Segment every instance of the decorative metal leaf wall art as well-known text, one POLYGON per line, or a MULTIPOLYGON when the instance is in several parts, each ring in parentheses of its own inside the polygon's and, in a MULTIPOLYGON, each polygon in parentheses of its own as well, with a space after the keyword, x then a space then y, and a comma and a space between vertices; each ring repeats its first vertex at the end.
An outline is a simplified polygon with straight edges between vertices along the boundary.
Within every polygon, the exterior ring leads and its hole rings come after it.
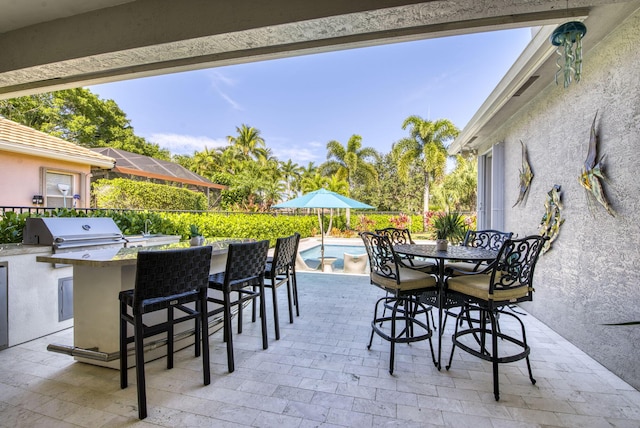
POLYGON ((550 237, 545 243, 541 252, 546 253, 551 247, 552 242, 557 238, 560 228, 564 221, 562 217, 562 212, 563 207, 560 198, 560 185, 554 185, 552 189, 547 194, 547 199, 545 202, 545 213, 542 218, 539 228, 539 231, 542 236, 550 237))
POLYGON ((610 215, 615 217, 615 212, 607 200, 602 184, 600 180, 606 181, 606 177, 604 174, 604 166, 603 162, 605 155, 598 159, 597 152, 597 136, 595 126, 597 115, 597 111, 591 127, 590 138, 587 157, 582 168, 582 172, 579 178, 580 183, 594 199, 604 207, 610 215))
POLYGON ((513 207, 521 203, 526 203, 525 199, 528 193, 532 179, 533 179, 534 175, 531 168, 527 158, 527 152, 524 143, 520 141, 522 148, 522 166, 519 175, 519 191, 518 198, 513 207))

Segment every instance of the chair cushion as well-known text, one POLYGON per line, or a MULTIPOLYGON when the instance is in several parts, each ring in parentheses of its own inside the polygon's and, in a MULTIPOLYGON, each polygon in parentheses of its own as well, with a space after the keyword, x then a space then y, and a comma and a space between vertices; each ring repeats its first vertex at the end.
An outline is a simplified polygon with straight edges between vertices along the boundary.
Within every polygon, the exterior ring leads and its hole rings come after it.
POLYGON ((437 270, 437 266, 435 263, 423 260, 415 259, 401 259, 402 263, 407 267, 411 269, 418 270, 426 270, 424 269, 435 271, 437 270))
POLYGON ((456 292, 482 300, 505 301, 514 301, 527 296, 529 292, 529 288, 525 286, 494 290, 493 296, 489 296, 489 284, 491 276, 484 274, 452 277, 447 280, 448 290, 456 292))
MULTIPOLYGON (((481 271, 486 268, 487 264, 481 264, 478 267, 478 263, 470 262, 458 261, 460 262, 450 262, 445 264, 445 270, 449 269, 449 268, 465 272, 472 272, 481 271)), ((456 275, 455 271, 453 271, 453 275, 456 275)))
POLYGON ((374 272, 371 273, 371 279, 373 283, 388 289, 402 291, 415 290, 427 288, 437 288, 437 279, 431 275, 416 270, 403 267, 399 267, 400 283, 399 285, 395 279, 382 276, 374 272))

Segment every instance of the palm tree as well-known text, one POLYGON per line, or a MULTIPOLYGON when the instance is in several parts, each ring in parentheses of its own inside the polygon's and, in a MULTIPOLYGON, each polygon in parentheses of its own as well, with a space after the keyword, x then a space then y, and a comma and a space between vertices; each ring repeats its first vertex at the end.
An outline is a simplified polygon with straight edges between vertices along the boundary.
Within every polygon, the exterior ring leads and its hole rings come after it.
POLYGON ((350 137, 345 147, 340 142, 333 140, 327 143, 327 157, 328 161, 324 163, 322 167, 329 175, 338 174, 340 178, 346 180, 351 191, 356 183, 356 178, 362 178, 366 179, 377 180, 377 173, 375 167, 370 161, 375 162, 379 157, 378 151, 370 147, 366 147, 362 148, 362 137, 355 134, 350 137))
POLYGON ((417 116, 409 116, 402 125, 403 130, 409 128, 410 136, 395 143, 392 149, 395 153, 398 164, 398 172, 404 180, 408 180, 410 170, 415 164, 419 164, 424 175, 423 211, 428 212, 429 206, 430 186, 435 182, 442 179, 445 173, 447 157, 446 147, 450 141, 458 135, 459 131, 452 122, 446 119, 441 119, 434 121, 425 120, 417 116))
MULTIPOLYGON (((328 161, 323 164, 323 169, 330 175, 337 174, 339 178, 347 181, 349 188, 349 192, 355 189, 356 184, 371 181, 377 182, 378 178, 377 172, 373 163, 368 160, 375 162, 379 159, 379 154, 375 149, 368 147, 362 148, 362 137, 355 134, 350 137, 345 148, 340 142, 333 140, 327 143, 327 157, 328 161)), ((350 209, 346 209, 346 226, 350 229, 350 209)), ((348 192, 345 196, 349 196, 348 192)))
POLYGON ((327 188, 329 181, 328 177, 322 176, 317 170, 314 175, 302 178, 301 187, 303 193, 307 193, 313 191, 323 188, 327 188))
POLYGON ((260 131, 257 129, 244 124, 239 127, 236 127, 237 137, 231 136, 226 136, 229 143, 234 150, 246 159, 250 158, 257 159, 267 156, 266 149, 266 145, 264 140, 260 135, 260 131))
POLYGON ((453 206, 450 209, 457 211, 475 211, 476 207, 477 193, 477 161, 474 155, 468 158, 458 155, 456 158, 456 167, 451 173, 446 176, 443 185, 453 206))
POLYGON ((192 165, 193 171, 200 175, 205 177, 209 177, 211 173, 215 171, 216 167, 220 157, 220 153, 214 150, 210 150, 205 146, 204 150, 198 152, 194 152, 192 160, 192 165))
POLYGON ((300 181, 304 169, 297 164, 298 163, 293 163, 291 159, 286 162, 280 162, 280 171, 284 179, 286 190, 287 198, 293 197, 294 191, 296 187, 295 183, 300 181))

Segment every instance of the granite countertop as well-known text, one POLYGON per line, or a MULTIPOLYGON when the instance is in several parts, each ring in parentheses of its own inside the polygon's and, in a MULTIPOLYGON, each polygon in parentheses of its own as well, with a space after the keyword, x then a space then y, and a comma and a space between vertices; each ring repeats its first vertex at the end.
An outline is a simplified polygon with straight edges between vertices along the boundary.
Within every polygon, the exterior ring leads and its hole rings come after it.
MULTIPOLYGON (((156 251, 185 248, 189 248, 190 245, 188 241, 155 246, 124 248, 112 248, 61 253, 45 256, 37 256, 35 261, 42 262, 99 267, 105 267, 135 265, 137 262, 137 254, 141 251, 156 251)), ((229 243, 240 242, 245 242, 248 240, 236 239, 212 241, 205 241, 204 245, 213 246, 212 256, 226 254, 229 243)))
POLYGON ((47 246, 25 245, 21 243, 16 243, 8 244, 0 244, 0 257, 5 256, 13 256, 25 254, 51 254, 51 246, 47 246))

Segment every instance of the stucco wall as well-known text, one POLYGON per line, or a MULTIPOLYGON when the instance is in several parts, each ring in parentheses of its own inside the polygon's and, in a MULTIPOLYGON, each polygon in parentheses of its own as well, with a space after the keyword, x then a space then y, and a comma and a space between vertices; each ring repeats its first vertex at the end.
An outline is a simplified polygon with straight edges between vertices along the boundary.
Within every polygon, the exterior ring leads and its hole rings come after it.
POLYGON ((77 176, 74 185, 77 193, 82 195, 77 207, 89 207, 89 180, 90 166, 76 163, 38 157, 4 151, 0 151, 0 206, 32 206, 32 196, 38 194, 43 194, 40 168, 44 167, 48 169, 74 173, 83 175, 77 176), (85 177, 85 183, 80 183, 81 177, 85 177))
POLYGON ((640 321, 640 169, 640 39, 640 13, 635 13, 584 57, 583 80, 567 89, 553 83, 492 136, 492 143, 504 141, 506 145, 505 177, 506 181, 506 229, 521 235, 536 233, 543 214, 546 194, 554 184, 561 185, 564 223, 559 236, 550 251, 543 255, 536 270, 534 302, 526 304, 527 310, 636 388, 640 390, 640 366, 638 348, 640 341, 640 326, 603 326, 606 322, 640 321), (617 216, 613 218, 600 206, 590 199, 577 180, 586 157, 591 125, 596 111, 600 153, 605 155, 605 172, 609 179, 606 189, 617 216), (527 145, 531 165, 535 175, 526 205, 510 208, 516 202, 518 176, 521 160, 520 139, 527 145))

